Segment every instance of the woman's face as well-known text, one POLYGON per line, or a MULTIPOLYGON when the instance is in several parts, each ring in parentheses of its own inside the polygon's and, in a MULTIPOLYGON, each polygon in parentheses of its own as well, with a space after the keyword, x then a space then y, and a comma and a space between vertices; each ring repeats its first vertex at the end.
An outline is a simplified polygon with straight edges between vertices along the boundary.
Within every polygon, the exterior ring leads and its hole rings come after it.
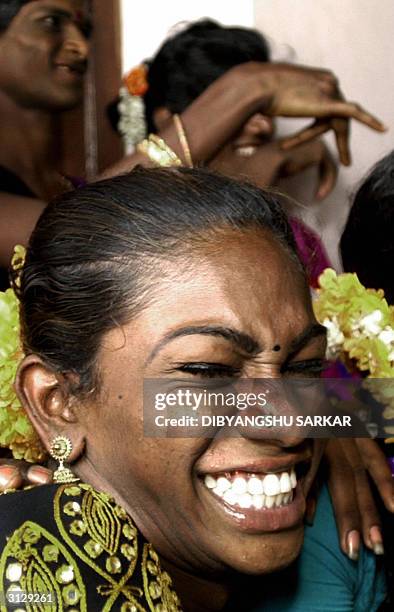
POLYGON ((89 49, 88 36, 89 24, 82 0, 35 0, 24 5, 11 22, 7 29, 0 36, 0 88, 20 106, 30 108, 39 108, 49 110, 64 110, 75 107, 81 100, 83 93, 83 83, 89 49))
POLYGON ((286 251, 269 235, 260 230, 234 231, 228 230, 197 254, 164 264, 150 305, 132 322, 107 334, 103 340, 97 363, 101 379, 100 400, 77 411, 86 442, 85 455, 76 466, 79 475, 93 484, 111 490, 127 508, 139 527, 165 559, 179 568, 200 575, 232 569, 245 573, 265 573, 286 565, 298 555, 302 542, 305 501, 321 457, 322 443, 293 437, 261 440, 246 437, 186 438, 148 438, 143 433, 143 379, 193 377, 203 383, 207 376, 241 376, 247 378, 275 378, 294 375, 302 367, 305 375, 325 354, 325 338, 314 318, 307 289, 301 273, 286 251), (236 490, 249 486, 254 473, 254 487, 264 485, 265 474, 275 473, 268 480, 275 486, 282 473, 290 474, 306 461, 307 471, 286 501, 277 494, 258 498, 247 509, 236 490), (212 481, 224 476, 234 488, 233 498, 212 491, 212 481))

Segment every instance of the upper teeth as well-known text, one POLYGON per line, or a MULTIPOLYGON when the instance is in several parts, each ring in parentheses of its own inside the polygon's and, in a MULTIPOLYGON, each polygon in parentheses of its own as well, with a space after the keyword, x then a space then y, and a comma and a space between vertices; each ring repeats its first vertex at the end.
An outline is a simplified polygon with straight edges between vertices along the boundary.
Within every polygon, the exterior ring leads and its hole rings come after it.
POLYGON ((211 475, 206 475, 204 479, 204 483, 207 488, 211 489, 214 494, 222 498, 230 505, 237 505, 242 508, 248 508, 252 506, 258 509, 265 507, 270 508, 290 503, 293 498, 293 490, 297 485, 297 480, 295 471, 293 467, 290 473, 284 472, 277 474, 255 475, 257 474, 245 475, 235 474, 221 475, 216 478, 211 475))

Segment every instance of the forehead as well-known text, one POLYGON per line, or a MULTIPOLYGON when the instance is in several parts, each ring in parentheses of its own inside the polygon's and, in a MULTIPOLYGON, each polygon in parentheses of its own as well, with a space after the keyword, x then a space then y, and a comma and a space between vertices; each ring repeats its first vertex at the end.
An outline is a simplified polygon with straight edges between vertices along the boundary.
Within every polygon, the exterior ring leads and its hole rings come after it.
POLYGON ((17 23, 21 20, 34 16, 37 12, 44 11, 60 11, 67 14, 74 20, 79 21, 85 19, 87 15, 85 0, 32 0, 22 7, 13 21, 17 23))
POLYGON ((142 336, 144 343, 156 342, 158 338, 186 326, 219 325, 240 330, 261 342, 288 343, 314 320, 309 295, 302 272, 283 247, 274 239, 259 232, 238 232, 211 243, 208 248, 184 257, 182 266, 182 259, 170 263, 164 267, 161 279, 155 286, 155 297, 151 304, 134 320, 127 327, 134 338, 142 336))

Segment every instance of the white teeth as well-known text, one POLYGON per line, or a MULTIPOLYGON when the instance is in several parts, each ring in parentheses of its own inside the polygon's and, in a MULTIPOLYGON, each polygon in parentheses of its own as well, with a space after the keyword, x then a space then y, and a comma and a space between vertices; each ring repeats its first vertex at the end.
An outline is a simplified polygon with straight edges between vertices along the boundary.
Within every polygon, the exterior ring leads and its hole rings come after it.
POLYGON ((280 493, 280 482, 278 476, 275 474, 267 474, 265 477, 263 482, 264 492, 266 495, 271 496, 276 495, 280 493))
POLYGON ((248 488, 248 492, 253 495, 262 495, 263 493, 263 484, 261 479, 253 476, 249 479, 247 486, 248 488))
POLYGON ((230 505, 235 505, 237 502, 239 498, 239 496, 234 493, 234 492, 230 489, 226 491, 223 496, 224 501, 230 505))
POLYGON ((245 493, 245 494, 239 496, 237 504, 242 508, 250 508, 252 504, 252 497, 249 493, 245 493))
POLYGON ((220 489, 220 490, 224 492, 230 488, 231 488, 232 484, 231 483, 227 478, 223 477, 219 477, 217 481, 217 483, 216 487, 220 489))
POLYGON ((209 475, 206 475, 204 479, 204 482, 208 489, 212 489, 216 487, 217 481, 216 483, 216 479, 209 475))
POLYGON ((292 488, 290 478, 288 473, 287 472, 283 472, 280 478, 280 487, 281 493, 286 493, 290 492, 292 488))
POLYGON ((241 495, 247 492, 247 482, 244 478, 240 477, 236 477, 233 482, 232 484, 232 488, 233 492, 239 495, 241 495))
POLYGON ((278 507, 282 505, 283 501, 283 494, 279 494, 275 496, 275 506, 278 507))
POLYGON ((204 483, 207 488, 212 490, 215 495, 223 499, 227 504, 245 509, 253 507, 258 510, 265 508, 271 509, 287 505, 293 501, 293 491, 297 485, 297 480, 295 471, 293 468, 290 473, 286 472, 279 474, 255 475, 257 474, 241 476, 238 474, 232 478, 230 474, 228 477, 222 475, 216 478, 210 475, 204 476, 204 483))
POLYGON ((260 509, 263 508, 265 501, 265 497, 264 495, 256 494, 254 495, 253 496, 253 505, 256 509, 260 509))
POLYGON ((267 494, 266 498, 265 503, 266 508, 271 508, 274 506, 275 502, 275 496, 268 496, 267 494))

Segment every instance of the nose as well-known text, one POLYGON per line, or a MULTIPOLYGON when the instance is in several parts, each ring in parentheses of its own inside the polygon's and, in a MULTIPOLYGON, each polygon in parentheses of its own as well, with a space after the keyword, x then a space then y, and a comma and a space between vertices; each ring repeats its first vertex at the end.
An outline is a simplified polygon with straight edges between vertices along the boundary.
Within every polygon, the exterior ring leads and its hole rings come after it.
POLYGON ((78 56, 78 58, 85 61, 88 57, 90 46, 90 44, 87 38, 81 30, 76 24, 70 24, 65 39, 64 46, 65 50, 73 54, 78 56))
MULTIPOLYGON (((253 384, 253 395, 264 399, 259 408, 249 406, 243 415, 255 418, 252 420, 245 420, 238 429, 240 435, 245 438, 268 441, 284 448, 298 447, 306 440, 306 432, 305 428, 297 426, 297 416, 301 413, 302 398, 298 398, 291 385, 280 376, 268 379, 254 379, 253 384)), ((249 379, 248 386, 253 382, 249 379)))

